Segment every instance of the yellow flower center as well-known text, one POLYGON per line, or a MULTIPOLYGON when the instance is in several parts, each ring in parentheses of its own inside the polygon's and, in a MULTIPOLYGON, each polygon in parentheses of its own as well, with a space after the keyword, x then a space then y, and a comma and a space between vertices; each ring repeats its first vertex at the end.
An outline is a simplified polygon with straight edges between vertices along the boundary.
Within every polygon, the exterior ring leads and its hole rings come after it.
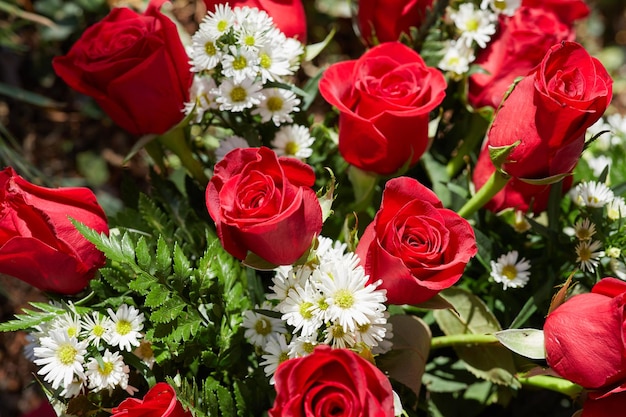
POLYGON ((335 294, 334 298, 335 304, 339 306, 340 308, 345 309, 351 308, 354 304, 354 296, 349 290, 345 289, 341 289, 335 294))
POLYGON ((244 44, 247 46, 254 46, 256 43, 256 41, 255 37, 251 35, 247 35, 244 40, 244 44))
POLYGON ((271 333, 272 329, 271 323, 267 319, 263 318, 260 318, 255 324, 255 329, 256 333, 265 336, 271 333))
POLYGON ((506 278, 510 280, 514 280, 517 276, 517 270, 515 266, 511 265, 507 265, 502 268, 502 273, 506 278))
POLYGON ((580 259, 581 262, 585 262, 591 260, 592 254, 592 253, 589 247, 585 246, 584 246, 580 248, 578 255, 580 259))
POLYGON ((108 362, 104 362, 103 366, 101 366, 99 370, 101 374, 106 376, 110 374, 113 370, 114 368, 112 363, 108 362))
POLYGON ((270 97, 267 101, 267 107, 270 111, 275 112, 280 111, 283 107, 283 102, 282 98, 274 96, 270 97))
POLYGON ((97 337, 102 337, 104 334, 106 330, 102 325, 98 324, 94 325, 94 326, 92 330, 93 335, 94 335, 97 337))
POLYGON ((78 352, 74 346, 70 344, 65 344, 57 350, 57 357, 62 364, 67 366, 72 364, 75 360, 76 355, 78 352))
POLYGON ((241 56, 237 56, 233 61, 232 65, 233 69, 237 70, 241 70, 245 69, 247 65, 247 61, 245 57, 241 56))
POLYGON ((263 53, 260 54, 260 66, 265 69, 267 69, 271 67, 272 63, 272 61, 269 55, 268 54, 263 52, 263 53))
POLYGON ((285 154, 290 155, 296 155, 299 149, 299 145, 295 142, 288 142, 285 146, 285 154))
POLYGON ((475 19, 469 19, 466 24, 466 26, 467 30, 472 32, 477 30, 479 27, 479 22, 475 19))
POLYGON ((494 3, 495 8, 501 10, 505 10, 506 8, 506 0, 495 0, 494 3))
POLYGON ((313 315, 311 311, 311 307, 313 307, 313 304, 309 302, 304 302, 300 304, 299 308, 299 312, 301 316, 305 319, 310 319, 314 316, 313 315))
POLYGON ((224 32, 227 28, 228 26, 228 22, 224 20, 220 20, 217 24, 216 26, 218 31, 220 32, 224 32))
POLYGON ((237 86, 232 89, 230 93, 230 97, 233 102, 244 102, 247 97, 247 92, 244 87, 238 86, 237 86))
POLYGON ((212 42, 209 41, 205 43, 205 51, 208 56, 212 56, 216 55, 217 51, 215 44, 212 42))
POLYGON ((130 322, 126 320, 119 320, 116 324, 116 332, 119 334, 123 336, 129 334, 132 330, 132 326, 130 322))

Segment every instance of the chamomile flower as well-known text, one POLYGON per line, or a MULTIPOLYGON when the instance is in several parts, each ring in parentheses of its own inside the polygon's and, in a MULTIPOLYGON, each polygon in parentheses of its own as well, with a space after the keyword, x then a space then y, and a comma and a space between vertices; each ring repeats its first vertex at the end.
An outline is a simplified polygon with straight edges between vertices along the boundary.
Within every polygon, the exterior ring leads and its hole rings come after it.
POLYGON ((371 319, 378 316, 385 309, 386 291, 377 289, 378 283, 366 285, 369 278, 362 267, 352 268, 340 261, 326 266, 324 271, 319 270, 313 271, 313 276, 321 293, 325 296, 325 300, 328 307, 326 315, 331 321, 339 323, 346 332, 353 332, 358 327, 371 323, 371 319))
POLYGON ((276 269, 276 273, 272 280, 274 285, 269 287, 273 292, 267 295, 267 300, 277 300, 282 303, 287 297, 291 290, 297 287, 304 286, 312 272, 308 267, 304 266, 293 267, 291 266, 282 266, 276 269))
POLYGON ((312 151, 311 147, 315 140, 311 135, 307 127, 300 125, 286 125, 279 129, 271 143, 272 146, 277 155, 293 157, 300 159, 304 159, 310 157, 313 151, 312 151))
POLYGON ((191 59, 190 63, 194 72, 199 72, 213 69, 220 64, 223 53, 217 43, 217 38, 201 28, 192 36, 191 51, 189 52, 191 59))
POLYGON ((109 307, 108 312, 113 324, 111 331, 107 336, 106 341, 112 346, 118 346, 121 350, 132 351, 132 346, 139 346, 142 336, 140 332, 143 328, 144 319, 144 315, 135 308, 126 304, 122 304, 115 313, 109 307))
POLYGON ((225 155, 234 149, 241 148, 245 148, 250 147, 248 143, 245 139, 241 137, 236 135, 232 135, 221 141, 219 147, 215 150, 216 162, 221 161, 225 155))
POLYGON ((611 220, 617 220, 626 217, 626 203, 623 197, 614 197, 606 206, 607 217, 611 220))
POLYGON ((85 377, 83 366, 86 353, 87 341, 79 341, 76 337, 67 335, 67 332, 61 329, 50 330, 47 336, 40 339, 40 346, 34 348, 35 364, 42 366, 39 370, 37 374, 44 376, 44 381, 51 383, 53 389, 69 387, 75 378, 84 379, 85 377))
POLYGON ((286 56, 290 64, 290 69, 292 73, 296 72, 300 66, 301 59, 304 54, 304 48, 302 43, 297 40, 293 38, 287 38, 281 31, 281 35, 284 37, 284 41, 281 45, 281 50, 286 56))
POLYGON ((83 391, 84 385, 86 381, 85 379, 74 376, 74 378, 70 384, 65 386, 63 390, 60 393, 61 396, 65 398, 72 398, 77 396, 83 391))
POLYGON ((362 343, 371 348, 376 346, 385 339, 387 329, 390 325, 387 321, 388 312, 382 313, 382 312, 374 317, 369 317, 369 322, 362 325, 358 325, 355 330, 355 338, 357 343, 362 343))
POLYGON ((583 219, 578 219, 574 225, 574 232, 576 237, 580 240, 590 240, 595 233, 596 229, 595 224, 591 222, 587 217, 583 219))
POLYGON ((495 282, 502 284, 505 291, 508 288, 521 288, 525 286, 529 280, 530 276, 529 270, 531 266, 530 262, 524 258, 522 258, 518 261, 519 254, 515 249, 499 257, 495 262, 491 260, 491 276, 495 282))
POLYGON ((576 245, 575 249, 577 257, 575 261, 580 263, 580 267, 582 271, 594 272, 599 263, 599 259, 604 256, 604 252, 599 250, 602 246, 602 242, 597 240, 593 241, 585 240, 580 242, 576 245))
POLYGON ((234 46, 229 46, 229 53, 222 55, 222 72, 225 77, 232 78, 235 83, 240 83, 246 80, 254 81, 259 71, 259 58, 254 52, 248 51, 242 48, 238 49, 234 46))
POLYGON ((276 334, 270 337, 264 349, 266 353, 262 355, 263 361, 259 364, 264 367, 265 376, 271 376, 270 380, 270 384, 274 385, 274 374, 279 364, 291 358, 289 354, 291 347, 287 344, 286 339, 284 334, 276 334))
POLYGON ((105 340, 113 325, 112 320, 108 317, 103 315, 96 311, 93 312, 82 317, 82 325, 83 329, 80 335, 84 338, 92 345, 99 346, 101 341, 105 340))
POLYGON ((459 75, 469 72, 469 64, 474 61, 475 57, 472 49, 467 47, 465 44, 451 41, 448 46, 444 55, 438 65, 439 68, 445 71, 449 71, 459 75))
POLYGON ((603 183, 595 181, 580 182, 574 189, 570 191, 570 195, 574 203, 580 206, 597 207, 603 207, 611 201, 614 197, 613 191, 603 183))
POLYGON ((294 327, 294 333, 299 332, 302 336, 312 335, 317 332, 323 323, 322 319, 319 315, 314 313, 313 308, 316 307, 318 294, 309 281, 301 285, 297 285, 292 288, 283 302, 279 303, 277 307, 282 314, 282 318, 288 324, 294 327))
POLYGON ((261 91, 263 98, 258 107, 253 110, 251 114, 259 114, 263 123, 267 122, 271 120, 277 127, 282 123, 292 123, 293 119, 290 113, 299 111, 300 99, 291 91, 280 88, 266 88, 261 91))
POLYGON ((210 36, 215 39, 219 38, 230 31, 235 22, 235 14, 228 4, 217 4, 215 10, 207 13, 207 14, 200 24, 199 29, 205 32, 210 36))
POLYGON ((296 336, 290 344, 289 356, 293 358, 294 357, 301 357, 306 356, 313 352, 315 346, 319 345, 316 336, 296 336))
MULTIPOLYGON (((275 40, 269 41, 266 46, 260 49, 258 53, 259 59, 259 69, 263 84, 268 81, 281 81, 286 77, 293 74, 297 68, 292 68, 292 63, 290 59, 290 55, 283 50, 280 45, 286 43, 284 36, 274 36, 275 40)), ((272 31, 269 35, 276 33, 276 31, 272 31)))
POLYGON ((335 323, 327 327, 324 332, 324 343, 330 345, 334 348, 349 348, 353 347, 356 343, 356 338, 353 332, 346 332, 343 326, 339 323, 335 323))
POLYGON ((130 369, 128 365, 125 364, 122 357, 119 352, 111 352, 107 349, 99 360, 95 358, 91 358, 87 364, 87 370, 85 373, 89 381, 88 388, 93 391, 96 392, 106 389, 110 391, 119 386, 123 389, 127 389, 130 369))
POLYGON ((155 358, 151 343, 145 340, 142 340, 137 348, 133 352, 136 356, 140 358, 151 370, 156 362, 156 358, 155 358))
MULTIPOLYGON (((272 334, 279 333, 286 333, 285 322, 280 319, 266 315, 261 312, 246 310, 243 315, 243 322, 242 324, 245 329, 244 335, 248 342, 261 348, 265 345, 272 334)), ((273 310, 272 305, 266 301, 263 305, 255 307, 258 309, 269 310, 273 310)))
POLYGON ((480 8, 484 10, 488 8, 497 14, 503 14, 507 16, 514 16, 515 12, 521 5, 521 0, 482 0, 480 8))
POLYGON ((239 83, 225 78, 218 88, 216 101, 220 104, 219 109, 223 111, 227 110, 233 112, 239 112, 259 104, 262 98, 261 90, 262 84, 251 79, 245 79, 239 83))
POLYGON ((246 50, 257 53, 261 48, 268 43, 267 33, 274 27, 272 18, 264 11, 256 9, 248 9, 248 15, 240 21, 240 25, 235 30, 235 36, 237 45, 246 50))
POLYGON ((82 328, 82 324, 80 318, 80 316, 72 312, 68 312, 56 317, 50 326, 54 329, 58 329, 64 331, 70 337, 77 337, 80 335, 82 328))
POLYGON ((481 48, 485 48, 491 37, 496 31, 496 15, 492 11, 476 9, 473 3, 462 3, 459 7, 458 11, 454 11, 449 15, 455 25, 460 32, 459 42, 464 43, 467 47, 471 47, 473 42, 477 43, 481 48))
POLYGON ((195 75, 190 90, 190 101, 185 103, 184 112, 188 116, 191 112, 195 112, 195 116, 194 119, 195 123, 200 123, 205 113, 209 110, 218 108, 218 104, 216 100, 216 93, 215 95, 216 85, 215 80, 211 77, 199 76, 195 75))

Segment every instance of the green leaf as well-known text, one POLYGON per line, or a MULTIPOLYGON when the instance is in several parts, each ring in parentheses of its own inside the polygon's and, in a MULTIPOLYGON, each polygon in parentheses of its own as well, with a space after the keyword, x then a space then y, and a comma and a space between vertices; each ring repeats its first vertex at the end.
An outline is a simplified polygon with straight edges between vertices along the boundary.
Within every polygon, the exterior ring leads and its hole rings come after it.
POLYGON ((174 273, 176 277, 182 280, 189 278, 192 269, 189 261, 182 250, 177 243, 174 248, 174 273))
POLYGON ((544 334, 542 330, 534 329, 508 329, 494 333, 496 337, 505 347, 518 354, 533 359, 545 359, 545 355, 544 334))
POLYGON ((506 161, 511 152, 521 143, 521 140, 518 140, 510 145, 498 147, 488 146, 489 154, 492 161, 497 170, 501 170, 502 166, 506 161))
POLYGON ((170 297, 171 291, 167 287, 163 285, 158 284, 152 286, 144 301, 144 305, 148 307, 158 307, 164 304, 170 297))
POLYGON ((157 241, 156 262, 157 270, 165 275, 169 275, 172 260, 171 257, 170 250, 163 236, 159 236, 158 243, 157 241))
POLYGON ((146 271, 151 271, 152 267, 152 257, 145 238, 141 236, 138 241, 135 250, 135 254, 137 259, 137 263, 139 267, 146 271))
POLYGON ((393 327, 393 336, 391 340, 394 348, 388 353, 377 358, 377 366, 391 378, 407 386, 418 396, 421 387, 421 383, 429 353, 431 334, 429 326, 420 318, 410 315, 395 315, 390 317, 388 321, 393 327))
POLYGON ((185 303, 177 297, 173 297, 166 301, 160 308, 153 312, 150 316, 151 321, 158 323, 165 323, 170 322, 179 316, 185 307, 185 303))
POLYGON ((128 278, 116 269, 108 267, 100 268, 100 273, 104 280, 116 291, 122 293, 126 292, 129 288, 128 283, 128 278))
MULTIPOLYGON (((441 293, 444 298, 453 305, 458 314, 448 310, 435 310, 433 314, 438 325, 446 335, 467 334, 493 334, 501 330, 501 326, 495 317, 480 298, 465 290, 458 288, 448 288, 441 293)), ((518 389, 520 385, 515 376, 516 370, 514 360, 511 352, 501 345, 486 345, 464 346, 455 346, 455 350, 459 358, 465 362, 467 369, 476 376, 501 385, 507 385, 518 389)))
POLYGON ((324 48, 326 48, 334 36, 336 31, 337 30, 333 27, 324 40, 320 42, 314 44, 310 44, 305 46, 305 50, 304 61, 311 61, 316 57, 322 52, 324 48))
POLYGON ((27 309, 23 309, 24 314, 20 314, 16 315, 14 320, 10 320, 6 322, 0 323, 0 331, 5 332, 24 330, 33 329, 42 324, 55 318, 57 314, 61 314, 66 311, 58 308, 56 312, 46 311, 35 311, 27 309))
POLYGON ((222 416, 236 416, 236 411, 234 406, 234 402, 229 390, 222 386, 218 384, 216 391, 219 403, 220 412, 222 416))

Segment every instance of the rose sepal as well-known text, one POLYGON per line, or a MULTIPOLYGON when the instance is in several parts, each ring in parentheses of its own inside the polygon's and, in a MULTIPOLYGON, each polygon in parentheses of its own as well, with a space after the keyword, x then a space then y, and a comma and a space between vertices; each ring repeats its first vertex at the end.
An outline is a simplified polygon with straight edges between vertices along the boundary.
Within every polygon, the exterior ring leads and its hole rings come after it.
POLYGON ((502 165, 505 163, 515 162, 513 161, 507 161, 508 157, 515 148, 521 144, 522 140, 518 140, 510 145, 502 146, 498 147, 489 145, 488 147, 489 151, 490 158, 492 162, 498 171, 504 172, 502 169, 502 165))
POLYGON ((564 174, 559 174, 540 179, 518 178, 518 180, 532 185, 548 185, 556 183, 562 180, 568 176, 573 175, 570 173, 562 173, 564 174))

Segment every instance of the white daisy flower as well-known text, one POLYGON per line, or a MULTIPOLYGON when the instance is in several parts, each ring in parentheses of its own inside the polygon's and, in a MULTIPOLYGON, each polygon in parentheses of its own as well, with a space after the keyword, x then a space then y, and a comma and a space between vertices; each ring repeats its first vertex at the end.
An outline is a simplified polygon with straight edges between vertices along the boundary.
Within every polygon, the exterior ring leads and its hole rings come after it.
POLYGON ((108 312, 113 324, 110 332, 105 340, 112 346, 118 346, 121 350, 132 351, 132 346, 139 346, 142 336, 140 332, 143 328, 144 319, 144 315, 135 308, 126 304, 122 304, 115 313, 109 307, 108 312))
MULTIPOLYGON (((292 73, 297 72, 300 67, 300 63, 302 58, 304 54, 304 47, 302 43, 297 40, 293 38, 288 38, 286 36, 281 48, 283 54, 285 54, 290 64, 290 69, 292 73)), ((284 35, 281 31, 281 35, 284 36, 284 35)))
POLYGON ((606 155, 601 155, 595 156, 588 152, 583 153, 583 157, 593 172, 594 176, 599 177, 605 169, 611 165, 612 159, 606 155))
POLYGON ((313 352, 315 346, 319 345, 316 336, 297 336, 291 341, 290 346, 289 357, 293 358, 306 356, 313 352))
POLYGON ((236 135, 232 135, 221 141, 219 147, 215 150, 216 162, 222 161, 225 155, 234 149, 241 148, 248 148, 249 146, 248 142, 243 138, 236 135))
POLYGON ((107 349, 99 360, 95 358, 91 358, 87 364, 87 369, 86 373, 89 383, 88 388, 93 391, 96 392, 106 389, 110 391, 119 386, 123 389, 127 389, 130 369, 128 365, 125 364, 122 357, 119 352, 111 352, 107 349))
POLYGON ((213 36, 208 32, 200 28, 192 37, 192 41, 190 54, 192 71, 199 72, 213 69, 220 63, 223 53, 217 43, 217 37, 213 36))
POLYGON ((503 14, 507 16, 513 16, 515 12, 521 5, 521 0, 483 0, 481 4, 480 8, 484 10, 488 8, 497 14, 503 14))
POLYGON ((229 79, 224 79, 216 92, 217 96, 216 100, 220 105, 219 109, 223 111, 227 110, 233 112, 239 112, 259 104, 262 98, 261 89, 262 91, 262 84, 251 79, 245 79, 239 83, 233 81, 229 79))
POLYGON ((481 48, 485 48, 491 37, 496 31, 496 26, 497 16, 493 13, 487 10, 476 9, 473 3, 462 3, 459 7, 458 11, 454 11, 449 15, 456 27, 461 33, 458 41, 465 44, 467 47, 471 47, 473 42, 477 43, 481 48))
MULTIPOLYGON (((297 65, 294 69, 294 64, 292 61, 292 54, 285 52, 281 45, 287 45, 285 35, 274 37, 277 39, 282 39, 282 42, 279 40, 270 41, 266 46, 260 49, 258 53, 259 59, 259 69, 263 84, 268 81, 280 81, 289 76, 294 74, 299 67, 299 61, 297 61, 297 65)), ((270 33, 276 33, 274 31, 270 33)))
POLYGON ((356 343, 356 338, 353 332, 346 332, 344 328, 341 324, 337 323, 326 328, 324 332, 324 343, 330 345, 334 348, 352 348, 356 343))
POLYGON ((520 210, 516 210, 514 214, 513 225, 514 230, 518 233, 523 233, 531 229, 531 227, 530 223, 526 218, 524 212, 520 210))
POLYGON ((77 337, 80 335, 82 328, 82 324, 80 318, 80 316, 72 312, 68 312, 56 317, 51 324, 51 329, 58 329, 63 331, 70 337, 77 337))
POLYGON ((626 203, 623 197, 614 197, 606 206, 607 217, 611 220, 618 220, 626 217, 626 203))
POLYGON ((209 11, 200 24, 199 29, 204 31, 215 39, 217 39, 228 33, 235 23, 235 14, 228 4, 217 4, 214 11, 209 11))
POLYGON ((518 261, 519 254, 515 249, 499 257, 495 262, 491 260, 491 276, 495 282, 502 284, 505 291, 508 288, 521 288, 525 286, 529 280, 530 276, 530 272, 529 270, 531 266, 530 262, 524 258, 522 258, 518 261))
MULTIPOLYGON (((245 329, 244 336, 251 344, 263 348, 272 334, 279 333, 286 333, 285 322, 279 318, 271 317, 260 312, 248 310, 243 313, 243 322, 242 324, 245 329)), ((256 306, 255 309, 260 309, 273 311, 273 307, 270 303, 266 302, 260 306, 256 306)))
POLYGON ((298 286, 304 286, 306 282, 312 273, 311 269, 304 266, 293 267, 291 266, 281 266, 276 269, 276 274, 272 279, 273 285, 268 288, 274 292, 267 295, 267 300, 277 300, 281 302, 285 300, 291 290, 298 286))
POLYGON ((293 157, 303 160, 311 156, 313 152, 311 148, 315 140, 310 134, 309 130, 307 127, 300 125, 287 125, 280 128, 276 133, 271 143, 272 146, 277 155, 293 157))
POLYGON ((60 392, 60 396, 67 399, 75 397, 81 394, 86 380, 82 378, 78 378, 75 376, 71 383, 68 385, 60 392))
POLYGON ((195 75, 190 90, 190 101, 185 103, 184 112, 188 116, 192 111, 195 112, 194 123, 200 123, 205 113, 210 110, 218 108, 218 104, 216 101, 216 85, 215 81, 212 77, 195 75))
POLYGON ((357 326, 355 330, 355 338, 357 343, 362 343, 368 346, 370 349, 380 344, 385 338, 388 326, 391 326, 387 322, 388 313, 384 312, 383 314, 382 312, 375 317, 370 317, 369 322, 362 325, 357 326))
POLYGON ((449 71, 461 75, 469 71, 469 64, 475 60, 475 57, 472 49, 463 44, 452 41, 449 43, 445 53, 438 65, 439 68, 445 71, 449 71))
POLYGON ((289 354, 291 347, 287 344, 286 339, 284 334, 276 334, 270 337, 264 349, 266 353, 262 355, 263 361, 259 364, 264 367, 265 376, 271 376, 270 384, 274 385, 274 374, 279 364, 291 358, 289 354))
POLYGON ((267 44, 269 40, 266 34, 274 27, 272 18, 264 11, 255 8, 253 9, 249 9, 249 12, 245 19, 241 21, 235 32, 236 43, 242 48, 255 53, 261 48, 267 44))
POLYGON ((329 264, 322 265, 320 270, 313 271, 313 277, 317 283, 318 288, 326 298, 325 300, 328 307, 326 315, 331 321, 336 322, 343 326, 345 332, 354 332, 358 326, 363 326, 370 323, 372 318, 377 317, 385 308, 386 290, 376 290, 380 282, 367 285, 369 277, 360 266, 353 268, 340 261, 329 264))
POLYGON ((300 99, 291 91, 281 88, 266 88, 261 91, 263 98, 257 108, 252 111, 252 114, 259 114, 263 123, 267 122, 271 120, 277 127, 282 123, 292 123, 293 119, 290 113, 299 111, 300 99))
POLYGON ((152 369, 154 364, 156 363, 156 359, 153 352, 151 343, 145 340, 142 340, 137 348, 133 351, 134 355, 141 359, 148 367, 150 369, 152 369))
POLYGON ((576 237, 580 240, 590 240, 595 233, 596 229, 595 224, 591 222, 587 217, 583 219, 578 219, 574 225, 574 232, 576 237))
POLYGON ((56 390, 58 387, 66 388, 70 386, 76 376, 79 380, 85 378, 84 369, 83 370, 84 357, 87 353, 86 348, 88 344, 87 340, 79 342, 76 337, 70 337, 67 332, 61 329, 50 330, 49 336, 40 338, 40 346, 34 348, 34 354, 35 358, 34 363, 43 367, 37 373, 44 376, 44 381, 51 383, 52 388, 56 390))
POLYGON ((285 300, 280 303, 277 307, 282 314, 282 319, 288 324, 294 327, 294 334, 300 331, 302 336, 314 335, 323 324, 322 317, 314 313, 314 308, 317 303, 318 294, 309 281, 301 285, 296 285, 289 291, 285 300))
POLYGON ((626 265, 620 260, 615 258, 611 258, 609 261, 609 266, 614 276, 622 280, 626 280, 626 265))
POLYGON ((246 80, 254 80, 259 72, 259 57, 253 52, 248 51, 244 49, 238 49, 234 46, 229 46, 229 53, 222 55, 222 72, 225 77, 232 78, 235 83, 240 83, 246 80))
POLYGON ((84 338, 91 344, 99 347, 101 341, 106 339, 107 335, 113 326, 112 320, 108 317, 103 315, 96 311, 95 311, 82 317, 82 325, 83 329, 80 335, 84 338))
POLYGON ((614 197, 613 191, 603 183, 595 181, 580 182, 574 189, 570 190, 570 195, 574 203, 580 206, 597 207, 603 207, 611 201, 614 197))
POLYGON ((576 262, 580 262, 580 267, 582 271, 594 272, 595 269, 598 265, 600 258, 604 256, 604 252, 599 250, 602 246, 602 242, 595 240, 596 241, 585 240, 578 243, 575 248, 576 254, 577 255, 576 262))

